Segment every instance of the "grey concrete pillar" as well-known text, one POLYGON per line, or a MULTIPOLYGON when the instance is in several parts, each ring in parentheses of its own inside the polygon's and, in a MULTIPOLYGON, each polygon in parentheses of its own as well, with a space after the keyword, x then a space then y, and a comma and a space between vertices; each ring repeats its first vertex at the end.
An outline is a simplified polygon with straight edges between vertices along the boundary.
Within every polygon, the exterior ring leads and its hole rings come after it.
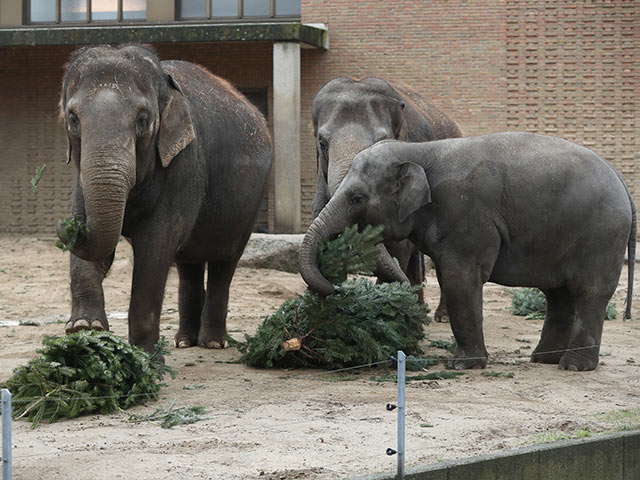
POLYGON ((300 44, 295 42, 275 42, 273 49, 273 97, 274 159, 274 190, 275 202, 274 221, 275 233, 299 233, 301 226, 301 204, 300 143, 300 44))

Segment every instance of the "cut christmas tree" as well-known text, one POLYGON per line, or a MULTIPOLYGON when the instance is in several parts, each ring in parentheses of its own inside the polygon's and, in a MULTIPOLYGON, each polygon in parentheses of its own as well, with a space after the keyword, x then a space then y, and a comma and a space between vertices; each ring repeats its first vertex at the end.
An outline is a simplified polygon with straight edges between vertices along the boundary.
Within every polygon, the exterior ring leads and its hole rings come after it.
POLYGON ((426 305, 418 303, 417 287, 398 283, 376 284, 366 278, 347 279, 348 274, 364 274, 373 272, 377 254, 375 245, 382 241, 381 228, 367 227, 360 233, 355 225, 333 240, 322 244, 318 247, 319 267, 324 276, 337 284, 335 293, 324 298, 309 290, 303 296, 287 301, 272 315, 266 318, 254 336, 245 335, 245 342, 230 341, 243 353, 242 362, 255 367, 316 367, 335 369, 384 361, 399 349, 410 355, 422 354, 419 343, 424 337, 423 328, 428 322, 426 305))

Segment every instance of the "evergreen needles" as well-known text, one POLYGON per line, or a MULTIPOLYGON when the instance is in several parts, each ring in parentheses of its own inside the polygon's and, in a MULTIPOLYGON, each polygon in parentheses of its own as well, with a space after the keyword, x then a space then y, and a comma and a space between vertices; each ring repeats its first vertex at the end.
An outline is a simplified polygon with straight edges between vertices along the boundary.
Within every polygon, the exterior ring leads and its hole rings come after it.
POLYGON ((375 245, 381 241, 381 228, 366 227, 361 233, 354 224, 336 239, 318 246, 319 266, 324 276, 337 284, 335 293, 325 298, 308 290, 303 296, 287 301, 272 315, 266 318, 254 336, 245 335, 246 342, 229 341, 243 353, 241 361, 255 367, 318 367, 334 369, 363 365, 384 361, 398 350, 404 350, 407 355, 422 353, 418 344, 424 337, 423 326, 428 322, 427 307, 418 303, 417 287, 396 283, 375 285, 365 278, 346 280, 348 273, 370 272, 374 269, 377 253, 375 245))
POLYGON ((382 242, 382 234, 383 226, 374 227, 367 225, 362 232, 358 232, 357 224, 346 228, 342 234, 334 240, 318 244, 318 266, 324 277, 335 285, 347 280, 347 274, 372 274, 374 270, 378 253, 376 245, 382 242))
MULTIPOLYGON (((519 288, 515 289, 511 289, 512 301, 510 312, 515 315, 524 316, 528 319, 544 319, 547 307, 546 298, 543 292, 536 288, 519 288)), ((611 320, 616 318, 615 303, 609 302, 606 307, 605 316, 605 320, 611 320)))
POLYGON ((189 407, 185 406, 175 408, 175 399, 167 408, 159 407, 153 412, 147 415, 129 414, 129 422, 136 423, 151 421, 161 421, 161 427, 166 429, 171 428, 177 425, 182 425, 191 424, 202 420, 206 420, 212 417, 205 416, 206 410, 204 406, 197 406, 189 407))
POLYGON ((64 233, 62 239, 65 242, 59 240, 54 244, 64 252, 69 251, 73 248, 81 237, 86 236, 89 231, 87 224, 74 212, 73 217, 61 220, 64 227, 64 233))
POLYGON ((53 422, 60 418, 71 418, 91 413, 108 413, 157 398, 162 379, 167 372, 173 375, 173 371, 162 363, 162 355, 166 353, 167 342, 163 337, 156 346, 156 352, 151 355, 108 332, 82 331, 59 338, 46 337, 43 342, 44 348, 38 350, 39 355, 25 366, 16 368, 12 376, 2 387, 10 390, 13 395, 14 417, 30 419, 34 428, 40 421, 53 422))

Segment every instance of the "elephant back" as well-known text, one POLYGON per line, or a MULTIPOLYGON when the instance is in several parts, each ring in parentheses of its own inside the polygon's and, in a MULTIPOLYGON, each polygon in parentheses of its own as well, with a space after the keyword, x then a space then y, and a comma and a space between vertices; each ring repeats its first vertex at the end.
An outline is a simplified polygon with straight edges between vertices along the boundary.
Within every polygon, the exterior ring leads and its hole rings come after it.
POLYGON ((419 142, 462 137, 462 132, 457 123, 428 100, 402 83, 394 82, 392 86, 404 100, 405 104, 405 112, 408 132, 407 133, 407 140, 411 142, 419 142))

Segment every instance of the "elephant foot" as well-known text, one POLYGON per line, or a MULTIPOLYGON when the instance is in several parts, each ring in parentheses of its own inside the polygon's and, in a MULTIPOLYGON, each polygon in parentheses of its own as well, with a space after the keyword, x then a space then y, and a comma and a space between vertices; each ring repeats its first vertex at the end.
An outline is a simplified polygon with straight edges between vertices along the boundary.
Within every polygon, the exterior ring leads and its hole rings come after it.
POLYGON ((219 341, 215 340, 209 340, 207 341, 200 341, 199 345, 201 348, 212 349, 223 349, 227 347, 228 343, 224 340, 219 341))
POLYGON ((590 348, 585 348, 581 350, 577 350, 567 351, 561 358, 558 364, 558 369, 573 371, 589 371, 594 370, 597 368, 599 361, 598 347, 595 346, 590 348))
POLYGON ((197 345, 197 341, 192 337, 188 335, 179 332, 174 336, 174 341, 176 348, 189 348, 197 345))
POLYGON ((447 360, 446 367, 449 369, 457 370, 478 369, 482 369, 486 368, 488 358, 488 354, 485 350, 485 353, 479 352, 476 354, 469 354, 456 348, 451 358, 447 360))
POLYGON ((65 328, 65 333, 68 334, 74 333, 83 330, 94 330, 99 331, 108 330, 108 324, 106 327, 101 320, 92 320, 85 318, 78 318, 74 319, 71 319, 66 323, 65 328))
POLYGON ((564 352, 564 348, 542 346, 538 345, 531 355, 531 362, 535 363, 554 364, 558 364, 564 352))
POLYGON ((439 323, 449 323, 449 317, 447 312, 443 311, 437 310, 434 315, 434 320, 439 323))

